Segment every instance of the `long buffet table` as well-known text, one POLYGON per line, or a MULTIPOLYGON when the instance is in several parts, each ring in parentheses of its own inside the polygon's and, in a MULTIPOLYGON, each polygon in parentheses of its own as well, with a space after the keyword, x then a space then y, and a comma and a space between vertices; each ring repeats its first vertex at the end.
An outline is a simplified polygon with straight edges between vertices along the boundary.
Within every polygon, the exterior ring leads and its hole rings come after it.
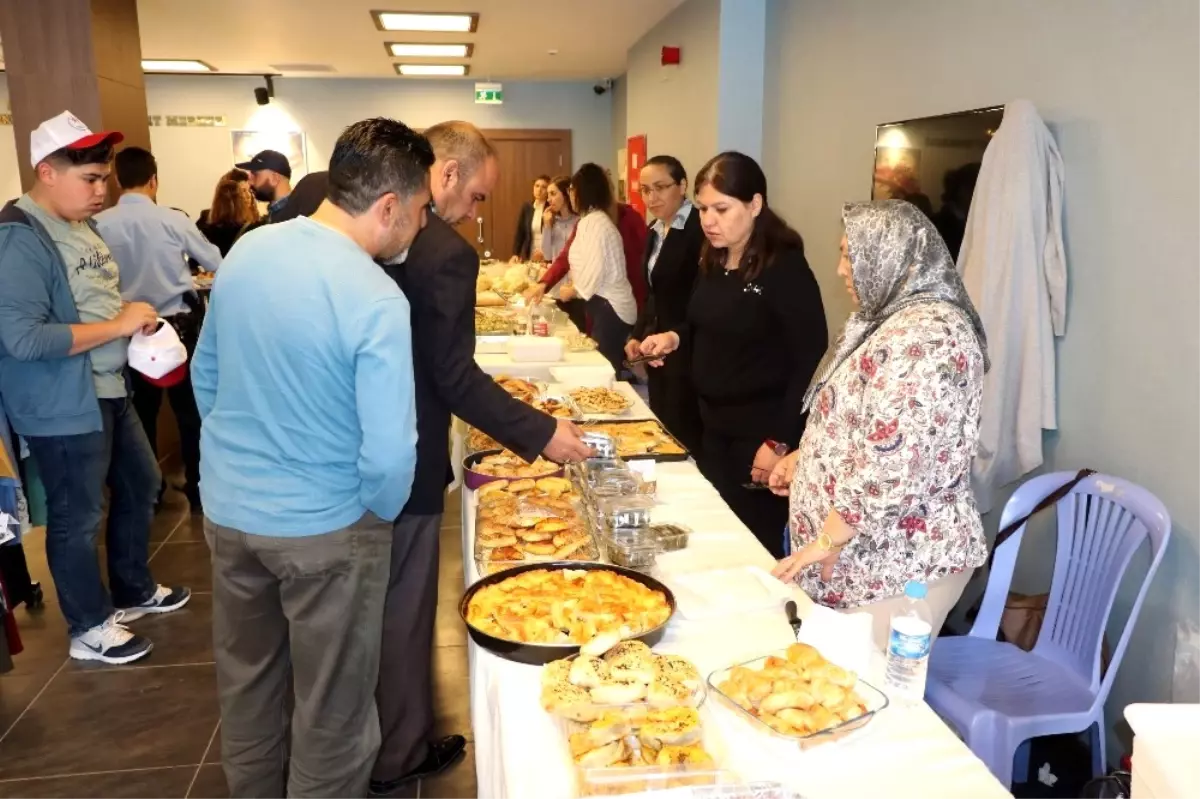
MULTIPOLYGON (((715 731, 721 743, 719 764, 747 782, 776 781, 810 799, 825 797, 1006 797, 1011 795, 927 705, 891 706, 864 728, 842 740, 802 752, 792 744, 765 737, 712 697, 700 708, 704 726, 715 731)), ((471 709, 479 796, 488 799, 559 799, 575 795, 575 769, 558 722, 542 710, 539 700, 540 669, 503 660, 471 642, 469 646, 471 709)), ((690 569, 756 566, 770 570, 774 561, 690 461, 657 464, 658 497, 654 520, 681 522, 694 530, 686 550, 690 569)), ((704 674, 787 646, 796 639, 781 608, 696 621, 675 617, 657 650, 690 658, 704 674)), ((479 577, 474 559, 475 501, 472 491, 462 491, 462 538, 465 579, 468 585, 479 577)), ((875 653, 864 679, 882 686, 883 653, 875 653)), ((813 610, 810 600, 794 590, 801 618, 813 610)), ((523 376, 520 364, 503 364, 506 374, 523 376)), ((650 412, 642 404, 629 415, 646 417, 650 412)))

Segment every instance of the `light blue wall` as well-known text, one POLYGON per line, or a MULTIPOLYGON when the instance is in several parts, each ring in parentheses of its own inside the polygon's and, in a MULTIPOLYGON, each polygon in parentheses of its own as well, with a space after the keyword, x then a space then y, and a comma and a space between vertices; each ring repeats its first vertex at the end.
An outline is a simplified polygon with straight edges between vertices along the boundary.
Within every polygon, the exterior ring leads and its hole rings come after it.
POLYGON ((691 176, 717 151, 718 77, 718 57, 721 0, 687 0, 646 34, 629 50, 626 76, 627 136, 647 135, 648 156, 668 154, 680 159, 691 176), (661 66, 661 49, 664 45, 681 47, 681 65, 661 66))
MULTIPOLYGON (((391 116, 417 128, 452 119, 463 119, 484 128, 571 129, 574 167, 588 161, 616 167, 612 139, 612 93, 597 96, 593 91, 594 81, 550 82, 504 82, 504 105, 475 105, 472 80, 444 80, 276 79, 276 99, 267 107, 256 106, 252 90, 263 82, 254 78, 149 76, 146 81, 148 112, 153 115, 190 114, 222 114, 228 118, 229 128, 151 128, 151 140, 163 175, 161 201, 193 212, 208 205, 216 178, 230 167, 230 129, 279 127, 306 132, 310 169, 321 169, 327 162, 334 142, 346 125, 370 116, 391 116)), ((11 127, 0 127, 0 190, 11 182, 19 190, 11 127)), ((0 106, 7 98, 7 89, 0 75, 0 106)))
POLYGON ((721 0, 719 46, 718 116, 717 150, 738 150, 761 161, 763 146, 764 102, 764 77, 767 28, 767 0, 721 0))
MULTIPOLYGON (((1123 729, 1121 712, 1128 702, 1197 701, 1200 626, 1200 304, 1200 147, 1199 11, 1195 0, 1157 0, 1149 2, 939 0, 804 2, 777 0, 772 10, 772 89, 765 102, 777 119, 767 128, 767 170, 772 182, 772 201, 803 234, 833 330, 839 329, 851 307, 835 274, 842 202, 869 198, 876 123, 1001 104, 1020 97, 1032 100, 1054 133, 1066 167, 1065 230, 1070 279, 1067 333, 1058 346, 1059 432, 1047 437, 1047 468, 1069 470, 1087 466, 1131 479, 1159 495, 1173 515, 1174 531, 1170 550, 1148 596, 1108 706, 1109 728, 1123 729)), ((1021 586, 1043 590, 1053 537, 1026 536, 1030 554, 1020 566, 1021 586)), ((1146 561, 1135 557, 1130 583, 1121 589, 1113 617, 1123 620, 1146 561)))

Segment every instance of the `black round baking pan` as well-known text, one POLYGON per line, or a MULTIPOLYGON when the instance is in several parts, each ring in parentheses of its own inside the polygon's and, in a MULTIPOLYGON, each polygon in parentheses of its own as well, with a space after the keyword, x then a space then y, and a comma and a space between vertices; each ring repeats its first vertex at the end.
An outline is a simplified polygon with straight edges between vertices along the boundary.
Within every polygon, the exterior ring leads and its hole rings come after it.
POLYGON ((610 564, 592 562, 557 561, 526 563, 483 577, 468 587, 460 603, 460 615, 472 639, 480 646, 507 660, 532 665, 542 665, 579 653, 579 645, 526 643, 502 639, 477 629, 467 622, 467 610, 472 597, 483 587, 495 584, 520 573, 538 569, 553 570, 605 570, 620 574, 663 594, 667 601, 670 613, 665 621, 656 627, 630 638, 652 646, 661 640, 676 610, 676 600, 671 590, 657 579, 630 569, 610 564))

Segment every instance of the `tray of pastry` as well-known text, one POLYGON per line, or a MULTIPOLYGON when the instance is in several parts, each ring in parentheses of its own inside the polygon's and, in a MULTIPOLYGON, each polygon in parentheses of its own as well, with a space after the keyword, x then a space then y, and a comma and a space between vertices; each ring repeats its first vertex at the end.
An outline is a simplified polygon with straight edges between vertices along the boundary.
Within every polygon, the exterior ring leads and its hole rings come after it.
POLYGON ((812 646, 797 642, 785 650, 713 672, 708 679, 710 691, 726 705, 761 732, 778 739, 791 741, 804 749, 838 740, 868 724, 877 714, 888 706, 888 698, 883 692, 859 679, 855 674, 828 661, 812 646))
POLYGON ((466 448, 468 453, 471 454, 489 450, 499 450, 503 448, 501 444, 485 432, 476 428, 472 427, 468 429, 466 441, 466 448))
POLYGON ((599 636, 581 647, 580 655, 547 664, 541 673, 543 709, 560 720, 569 755, 577 768, 580 796, 638 792, 650 784, 672 778, 671 786, 713 784, 698 778, 700 773, 715 771, 717 751, 724 751, 711 727, 702 723, 700 707, 706 695, 697 667, 680 656, 655 654, 644 642, 599 636))
POLYGON ((611 388, 599 387, 582 387, 570 390, 569 395, 584 413, 602 415, 620 415, 629 411, 633 406, 633 400, 621 392, 611 388))
POLYGON ((531 463, 526 461, 520 456, 506 449, 481 450, 466 456, 462 463, 464 484, 467 489, 477 490, 487 483, 500 480, 538 479, 546 477, 557 477, 563 475, 563 466, 546 460, 539 456, 531 463))
POLYGON ((617 456, 625 460, 638 459, 653 459, 659 461, 681 461, 689 459, 689 453, 685 447, 656 420, 627 420, 593 421, 584 422, 581 426, 585 432, 599 432, 610 436, 617 442, 617 456))
POLYGON ((539 397, 531 403, 533 407, 555 418, 560 418, 575 421, 580 421, 584 418, 584 414, 576 402, 568 394, 548 394, 539 397))
POLYGON ((602 636, 641 640, 650 647, 661 639, 674 610, 674 598, 669 588, 655 578, 615 566, 592 562, 525 563, 482 578, 469 586, 460 603, 460 614, 476 644, 506 659, 538 666, 576 654, 582 645, 602 636))
POLYGON ((515 398, 531 405, 544 391, 544 386, 536 382, 506 375, 499 375, 494 378, 495 382, 508 393, 515 398))
POLYGON ((475 558, 481 574, 490 574, 525 563, 575 560, 592 561, 600 559, 598 548, 585 520, 578 512, 578 499, 567 479, 559 477, 494 481, 478 489, 475 536, 475 558))

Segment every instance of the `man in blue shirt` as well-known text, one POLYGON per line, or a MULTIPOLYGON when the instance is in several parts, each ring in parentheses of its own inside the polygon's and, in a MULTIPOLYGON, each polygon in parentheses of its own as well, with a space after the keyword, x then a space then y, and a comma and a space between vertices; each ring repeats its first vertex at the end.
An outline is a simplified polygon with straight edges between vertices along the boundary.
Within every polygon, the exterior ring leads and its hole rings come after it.
MULTIPOLYGON (((123 301, 148 303, 175 328, 190 357, 194 351, 203 318, 203 308, 195 292, 187 257, 195 259, 206 271, 215 272, 221 261, 220 252, 182 212, 157 205, 158 177, 156 160, 148 150, 129 146, 116 155, 114 163, 117 181, 123 192, 115 206, 95 216, 99 230, 120 267, 120 288, 123 301)), ((179 428, 181 454, 185 472, 184 491, 195 513, 202 511, 199 493, 199 447, 200 423, 190 380, 186 378, 166 390, 179 428)), ((134 406, 157 458, 157 421, 164 390, 130 369, 134 406)))
POLYGON ((433 152, 425 139, 397 121, 373 118, 350 126, 337 141, 330 161, 327 199, 313 216, 264 227, 245 236, 226 258, 214 284, 211 305, 191 367, 202 427, 201 491, 213 567, 214 650, 221 706, 222 762, 233 796, 364 796, 381 737, 375 699, 394 521, 408 500, 415 470, 417 433, 409 306, 402 292, 374 261, 392 259, 406 250, 424 224, 433 152), (290 767, 286 768, 288 719, 281 714, 290 677, 294 694, 290 767))

